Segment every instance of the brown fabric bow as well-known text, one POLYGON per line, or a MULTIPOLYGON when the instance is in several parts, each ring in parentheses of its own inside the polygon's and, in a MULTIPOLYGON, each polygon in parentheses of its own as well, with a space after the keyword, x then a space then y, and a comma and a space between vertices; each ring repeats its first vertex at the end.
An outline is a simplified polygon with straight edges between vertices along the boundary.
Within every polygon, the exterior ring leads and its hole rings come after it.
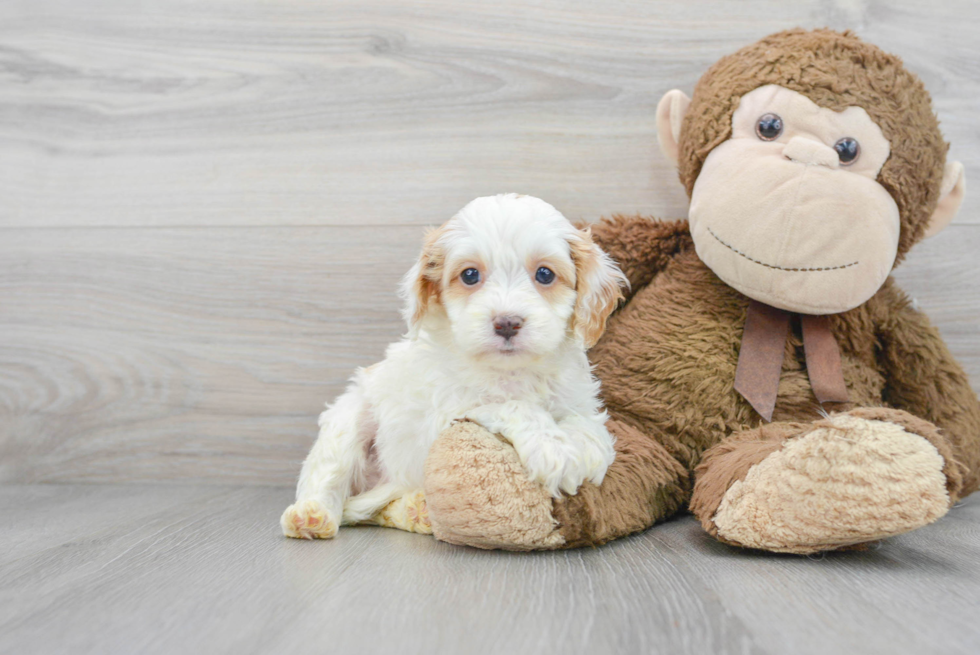
MULTIPOLYGON (((771 421, 776 401, 784 354, 792 313, 756 301, 750 300, 735 377, 735 388, 766 421, 771 421)), ((813 392, 819 402, 847 402, 848 395, 843 375, 839 347, 830 329, 827 317, 800 314, 807 371, 813 392)))

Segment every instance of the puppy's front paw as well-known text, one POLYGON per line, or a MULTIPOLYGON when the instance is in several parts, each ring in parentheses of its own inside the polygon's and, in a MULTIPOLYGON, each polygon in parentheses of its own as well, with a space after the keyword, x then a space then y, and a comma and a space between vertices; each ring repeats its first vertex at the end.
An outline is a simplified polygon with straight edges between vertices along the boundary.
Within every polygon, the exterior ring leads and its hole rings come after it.
POLYGON ((307 539, 331 539, 337 534, 338 522, 321 502, 314 500, 304 500, 289 506, 284 512, 281 518, 281 524, 284 535, 288 537, 307 539))
POLYGON ((577 457, 584 478, 578 484, 588 480, 597 486, 601 485, 609 466, 613 463, 615 456, 615 450, 611 441, 597 442, 589 440, 579 445, 577 457))
POLYGON ((494 403, 479 406, 468 411, 464 416, 465 419, 476 423, 492 433, 506 436, 508 415, 505 404, 494 403))
POLYGON ((573 495, 586 476, 575 468, 571 452, 567 445, 556 439, 541 436, 535 439, 511 441, 530 479, 543 485, 552 496, 558 497, 562 491, 573 495))
POLYGON ((558 430, 529 435, 512 441, 530 476, 545 485, 553 496, 558 496, 560 491, 574 496, 585 481, 600 485, 615 456, 615 452, 611 443, 599 442, 592 439, 578 438, 576 434, 558 430))

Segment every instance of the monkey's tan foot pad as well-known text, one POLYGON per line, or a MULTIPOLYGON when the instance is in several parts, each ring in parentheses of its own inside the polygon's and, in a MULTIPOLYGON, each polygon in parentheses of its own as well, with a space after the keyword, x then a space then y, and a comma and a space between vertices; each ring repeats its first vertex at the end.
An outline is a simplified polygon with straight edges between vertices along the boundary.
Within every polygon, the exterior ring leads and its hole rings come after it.
POLYGON ((432 528, 428 512, 426 497, 421 490, 401 497, 392 501, 370 519, 362 522, 360 524, 377 525, 422 534, 432 534, 432 528))
POLYGON ((560 548, 564 542, 552 513, 552 498, 542 486, 528 478, 512 446, 473 422, 456 422, 438 438, 431 449, 426 463, 425 492, 433 533, 440 541, 486 549, 531 550, 560 548))
POLYGON ((789 441, 750 468, 745 476, 728 487, 712 519, 721 540, 746 547, 800 554, 840 548, 903 533, 933 522, 947 513, 950 503, 943 457, 930 441, 894 423, 841 414, 817 423, 813 430, 789 441))
POLYGON ((337 535, 338 523, 323 504, 315 500, 297 501, 286 509, 281 517, 281 525, 284 535, 295 538, 310 539, 330 539, 337 535))

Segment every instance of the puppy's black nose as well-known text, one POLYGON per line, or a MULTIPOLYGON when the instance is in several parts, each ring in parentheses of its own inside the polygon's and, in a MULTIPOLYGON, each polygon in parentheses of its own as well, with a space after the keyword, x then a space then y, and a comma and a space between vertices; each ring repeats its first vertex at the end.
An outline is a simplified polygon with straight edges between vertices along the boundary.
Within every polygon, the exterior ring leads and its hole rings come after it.
POLYGON ((523 319, 515 316, 500 316, 495 319, 493 324, 496 334, 508 340, 514 337, 523 325, 523 319))

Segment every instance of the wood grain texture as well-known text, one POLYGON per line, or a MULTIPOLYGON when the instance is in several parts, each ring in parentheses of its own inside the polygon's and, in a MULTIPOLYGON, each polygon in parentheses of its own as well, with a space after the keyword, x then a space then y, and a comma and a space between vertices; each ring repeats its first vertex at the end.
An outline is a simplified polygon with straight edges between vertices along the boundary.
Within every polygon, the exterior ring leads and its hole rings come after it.
MULTIPOLYGON (((357 366, 375 362, 403 329, 394 287, 417 253, 422 224, 440 223, 471 198, 512 189, 542 196, 575 220, 619 212, 682 216, 687 204, 675 175, 656 148, 653 110, 662 93, 677 86, 689 92, 701 72, 720 56, 771 32, 798 25, 848 28, 903 57, 931 90, 954 157, 980 171, 980 9, 970 0, 884 2, 853 0, 655 2, 379 0, 151 0, 35 0, 0 3, 0 482, 129 482, 125 485, 0 485, 0 653, 328 652, 581 653, 973 653, 980 642, 980 497, 970 498, 938 523, 865 552, 806 558, 761 555, 730 549, 712 540, 687 516, 597 550, 528 554, 485 553, 379 528, 346 529, 331 543, 302 543, 281 538, 276 521, 292 495, 290 486, 314 436, 316 415, 357 366)), ((896 276, 934 320, 980 389, 980 204, 970 195, 956 226, 913 251, 896 276)))
POLYGON ((36 481, 143 479, 233 479, 282 484, 291 481, 316 432, 315 419, 325 402, 340 392, 355 368, 381 359, 386 345, 404 331, 395 290, 399 278, 416 258, 422 231, 414 227, 391 227, 371 233, 357 228, 154 229, 6 230, 0 248, 0 479, 36 481))
MULTIPOLYGON (((750 2, 557 2, 521 3, 350 1, 155 0, 151 2, 39 0, 0 4, 0 481, 40 482, 170 480, 289 484, 314 436, 316 415, 358 365, 371 364, 402 331, 394 287, 415 256, 422 224, 439 223, 475 195, 516 188, 543 196, 575 219, 636 210, 667 217, 684 215, 686 199, 655 145, 653 107, 666 88, 687 88, 715 58, 763 35, 795 24, 849 27, 903 56, 931 88, 955 155, 977 170, 980 47, 974 37, 980 16, 973 3, 750 2)), ((980 387, 979 209, 970 196, 957 226, 915 250, 897 275, 939 326, 980 387)))
POLYGON ((344 528, 333 542, 301 542, 280 536, 277 515, 290 499, 290 489, 265 488, 125 485, 120 486, 0 486, 0 651, 14 653, 296 653, 594 653, 601 652, 673 654, 973 653, 980 637, 976 616, 980 610, 980 496, 968 500, 934 525, 884 542, 874 550, 809 557, 768 555, 729 548, 707 537, 692 517, 683 517, 601 548, 527 554, 479 551, 442 544, 429 537, 379 528, 344 528))
MULTIPOLYGON (((404 329, 394 288, 417 255, 422 229, 391 226, 378 230, 349 227, 264 228, 44 229, 4 230, 0 256, 0 480, 26 482, 189 480, 259 484, 291 484, 316 433, 315 420, 324 403, 340 392, 356 366, 373 364, 404 329)), ((980 389, 980 258, 980 226, 958 225, 916 248, 897 273, 901 283, 932 317, 980 389)))
MULTIPOLYGON (((0 226, 372 225, 441 222, 471 198, 503 191, 520 191, 545 198, 573 218, 595 219, 604 213, 644 211, 666 216, 683 215, 687 205, 676 176, 655 145, 654 109, 662 93, 676 86, 690 92, 701 73, 717 58, 772 32, 795 26, 848 28, 902 57, 930 88, 954 156, 964 161, 969 173, 980 170, 980 135, 974 126, 980 107, 980 14, 974 1, 767 0, 682 2, 483 1, 314 0, 155 0, 151 2, 36 0, 2 3, 0 13, 0 226)), ((980 207, 970 195, 959 222, 980 222, 980 207)))

